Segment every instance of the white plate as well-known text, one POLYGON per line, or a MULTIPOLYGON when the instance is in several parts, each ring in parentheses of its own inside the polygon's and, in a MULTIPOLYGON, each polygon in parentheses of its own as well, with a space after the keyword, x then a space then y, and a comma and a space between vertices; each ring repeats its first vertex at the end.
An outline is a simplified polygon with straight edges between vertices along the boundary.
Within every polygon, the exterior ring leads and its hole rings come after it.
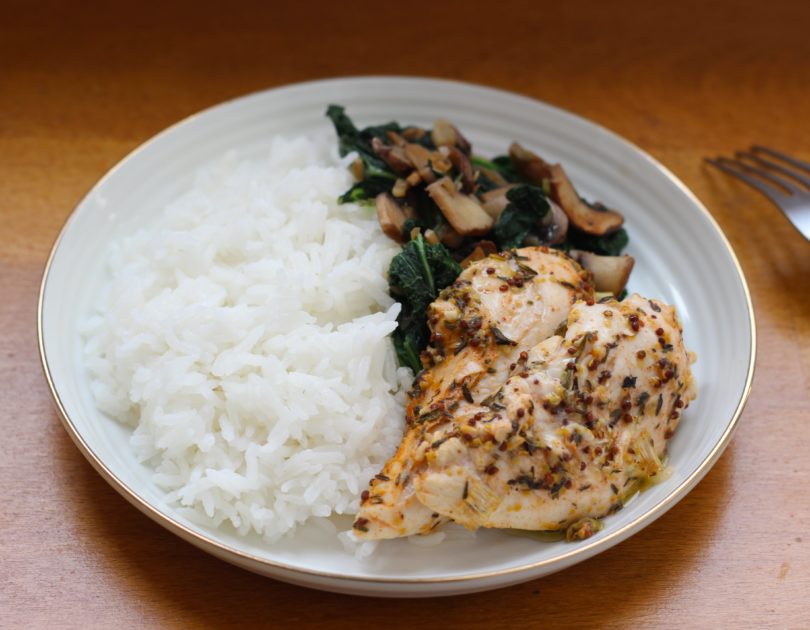
POLYGON ((755 323, 749 294, 740 266, 719 227, 692 193, 660 164, 628 142, 584 119, 525 97, 468 84, 413 78, 348 78, 300 84, 259 93, 217 106, 171 127, 133 152, 102 178, 77 207, 54 246, 41 287, 38 325, 42 363, 59 411, 73 440, 99 473, 136 507, 177 535, 215 556, 262 574, 301 585, 347 593, 388 596, 434 596, 485 590, 536 578, 580 562, 624 540, 666 512, 704 476, 728 444, 750 388, 755 356, 755 323), (449 117, 467 136, 481 156, 501 154, 513 138, 563 164, 582 193, 625 212, 630 239, 629 251, 637 261, 630 288, 675 304, 682 318, 687 345, 700 356, 695 368, 700 397, 687 411, 669 449, 674 475, 642 494, 606 521, 605 529, 587 541, 542 543, 493 531, 480 531, 476 540, 447 542, 436 548, 419 548, 403 540, 386 542, 369 561, 357 561, 335 539, 308 530, 273 545, 192 524, 164 502, 147 469, 135 461, 128 445, 128 431, 96 410, 81 359, 80 323, 91 311, 93 298, 104 279, 104 255, 109 242, 153 220, 165 204, 190 186, 193 174, 202 165, 235 147, 243 157, 258 158, 272 134, 296 135, 329 127, 323 113, 328 103, 342 103, 359 125, 392 120, 428 125, 439 116, 449 117))

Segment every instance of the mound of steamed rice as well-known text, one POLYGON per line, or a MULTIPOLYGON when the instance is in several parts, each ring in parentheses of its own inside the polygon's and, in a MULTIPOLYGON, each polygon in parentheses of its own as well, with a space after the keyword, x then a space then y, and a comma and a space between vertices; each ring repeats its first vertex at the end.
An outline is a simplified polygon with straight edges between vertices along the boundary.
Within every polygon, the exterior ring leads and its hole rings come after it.
POLYGON ((398 368, 390 339, 399 307, 388 295, 385 271, 399 248, 379 231, 373 209, 335 201, 353 182, 332 141, 325 138, 272 139, 266 159, 241 161, 232 153, 197 174, 193 187, 166 208, 160 222, 114 244, 109 259, 109 281, 84 332, 86 360, 97 405, 103 412, 133 427, 131 445, 139 459, 155 469, 154 481, 167 491, 167 500, 198 522, 212 526, 229 523, 243 535, 253 529, 271 542, 310 518, 357 512, 359 493, 395 449, 403 431, 403 391, 410 372, 398 368))

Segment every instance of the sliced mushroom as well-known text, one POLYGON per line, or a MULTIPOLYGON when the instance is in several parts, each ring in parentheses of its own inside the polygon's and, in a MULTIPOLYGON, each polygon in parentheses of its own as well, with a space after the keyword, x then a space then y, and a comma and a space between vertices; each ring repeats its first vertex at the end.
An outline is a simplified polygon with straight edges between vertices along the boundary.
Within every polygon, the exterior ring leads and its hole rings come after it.
POLYGON ((481 194, 482 206, 493 219, 497 221, 503 211, 509 203, 506 194, 515 184, 511 184, 490 190, 481 194))
POLYGON ((442 223, 436 227, 436 234, 438 238, 445 246, 451 250, 454 250, 461 246, 464 239, 464 237, 453 229, 453 227, 446 223, 442 223))
POLYGON ((375 199, 377 217, 382 230, 388 237, 400 243, 404 242, 404 238, 403 233, 405 221, 412 216, 412 212, 407 206, 403 208, 387 193, 379 193, 375 199))
POLYGON ((582 200, 560 164, 549 164, 532 152, 527 150, 517 143, 511 143, 509 150, 510 159, 515 170, 526 180, 537 185, 543 185, 544 180, 550 182, 552 199, 559 204, 574 226, 587 233, 600 236, 616 232, 622 225, 624 220, 622 215, 601 205, 592 207, 582 200))
POLYGON ((404 147, 407 143, 403 136, 398 133, 394 131, 387 131, 386 136, 391 143, 396 146, 404 147))
POLYGON ((448 156, 444 155, 444 152, 432 152, 431 157, 430 166, 433 171, 442 174, 449 174, 453 167, 453 163, 448 156))
POLYGON ((460 131, 454 126, 456 134, 456 146, 465 154, 469 156, 472 152, 472 145, 460 131))
POLYGON ((615 232, 623 226, 624 219, 621 214, 604 206, 600 210, 590 206, 580 198, 566 174, 560 165, 556 164, 551 167, 552 173, 551 184, 552 188, 551 196, 563 209, 574 226, 581 230, 590 234, 600 236, 615 232))
POLYGON ((412 166, 405 153, 402 147, 384 144, 381 140, 375 137, 371 142, 372 149, 391 169, 394 173, 401 174, 406 174, 412 170, 412 166))
POLYGON ((448 121, 444 119, 437 119, 434 123, 431 133, 431 140, 436 147, 445 146, 452 147, 456 145, 458 136, 455 127, 448 121))
POLYGON ((466 236, 479 236, 487 233, 494 225, 494 220, 474 197, 464 194, 457 190, 451 179, 447 177, 443 178, 427 186, 426 189, 431 198, 437 205, 444 216, 457 233, 466 236))
POLYGON ((634 265, 634 260, 630 255, 614 256, 602 256, 590 252, 578 250, 571 250, 568 254, 593 274, 596 292, 609 292, 618 297, 624 289, 634 265))
POLYGON ((569 223, 569 218, 559 205, 552 200, 549 200, 550 209, 543 219, 543 227, 547 229, 545 244, 551 245, 560 243, 564 241, 567 235, 569 223))
POLYGON ((475 185, 475 177, 470 159, 467 155, 454 146, 449 152, 449 159, 459 172, 461 176, 462 186, 462 191, 466 193, 470 193, 474 191, 475 185))
POLYGON ((437 179, 430 166, 432 155, 430 150, 420 144, 408 143, 403 148, 405 156, 418 173, 421 179, 428 184, 433 182, 437 179))
POLYGON ((408 141, 413 141, 418 140, 422 138, 427 134, 427 130, 419 127, 412 126, 404 129, 401 134, 402 138, 408 141))
POLYGON ((406 195, 409 188, 409 185, 407 181, 399 177, 395 182, 391 190, 392 195, 397 198, 402 198, 406 195))
POLYGON ((550 181, 552 177, 551 166, 541 158, 532 152, 526 149, 516 142, 513 142, 509 148, 509 156, 513 167, 521 177, 530 183, 540 186, 544 179, 550 181))

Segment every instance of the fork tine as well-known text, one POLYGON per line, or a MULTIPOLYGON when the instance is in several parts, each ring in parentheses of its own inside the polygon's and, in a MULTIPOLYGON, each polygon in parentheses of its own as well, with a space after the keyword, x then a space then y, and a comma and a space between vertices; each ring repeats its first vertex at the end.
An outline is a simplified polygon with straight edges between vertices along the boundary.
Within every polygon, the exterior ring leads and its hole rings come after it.
POLYGON ((800 193, 801 189, 793 183, 773 173, 760 168, 759 169, 737 159, 721 157, 719 160, 726 163, 731 163, 749 173, 752 173, 773 183, 780 187, 789 191, 793 194, 800 193))
POLYGON ((782 173, 796 180, 801 182, 810 189, 810 178, 793 170, 769 160, 759 157, 753 153, 741 151, 737 151, 735 155, 738 158, 743 158, 748 159, 761 165, 782 173))
POLYGON ((768 184, 756 178, 750 176, 736 167, 739 163, 736 161, 721 157, 716 159, 705 158, 705 161, 724 172, 733 176, 747 183, 758 190, 767 197, 774 203, 778 205, 784 200, 787 195, 773 186, 768 184), (730 164, 736 165, 734 168, 730 164))
POLYGON ((810 163, 802 161, 772 149, 759 145, 755 145, 750 148, 754 152, 761 152, 777 158, 794 166, 810 172, 810 163))

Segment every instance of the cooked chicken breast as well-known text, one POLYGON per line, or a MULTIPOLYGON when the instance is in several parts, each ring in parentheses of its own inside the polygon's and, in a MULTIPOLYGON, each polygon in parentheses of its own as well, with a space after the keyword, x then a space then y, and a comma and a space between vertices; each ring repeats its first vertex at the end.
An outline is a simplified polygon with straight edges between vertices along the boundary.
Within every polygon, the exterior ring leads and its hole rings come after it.
POLYGON ((472 264, 431 305, 428 315, 432 333, 431 346, 423 356, 423 362, 428 368, 418 375, 410 393, 406 413, 407 430, 397 454, 389 461, 363 494, 360 514, 354 529, 369 538, 389 538, 428 531, 447 519, 416 500, 411 473, 415 463, 414 452, 424 440, 424 432, 431 419, 447 417, 447 413, 461 413, 497 391, 520 364, 527 351, 566 324, 572 305, 579 300, 593 301, 591 276, 565 254, 553 249, 533 247, 491 256, 472 264))
MULTIPOLYGON (((449 519, 471 528, 488 527, 551 530, 567 529, 571 537, 585 537, 594 531, 590 519, 614 512, 640 485, 660 473, 667 442, 677 425, 681 412, 696 394, 680 326, 673 307, 635 295, 622 302, 579 301, 569 310, 566 329, 548 334, 528 351, 520 351, 502 386, 490 393, 464 395, 443 404, 441 396, 454 393, 462 384, 451 385, 449 372, 441 377, 439 393, 429 409, 410 409, 409 427, 401 447, 363 498, 354 529, 359 538, 374 539, 422 533, 449 519)), ((433 384, 430 370, 419 381, 433 384)))

